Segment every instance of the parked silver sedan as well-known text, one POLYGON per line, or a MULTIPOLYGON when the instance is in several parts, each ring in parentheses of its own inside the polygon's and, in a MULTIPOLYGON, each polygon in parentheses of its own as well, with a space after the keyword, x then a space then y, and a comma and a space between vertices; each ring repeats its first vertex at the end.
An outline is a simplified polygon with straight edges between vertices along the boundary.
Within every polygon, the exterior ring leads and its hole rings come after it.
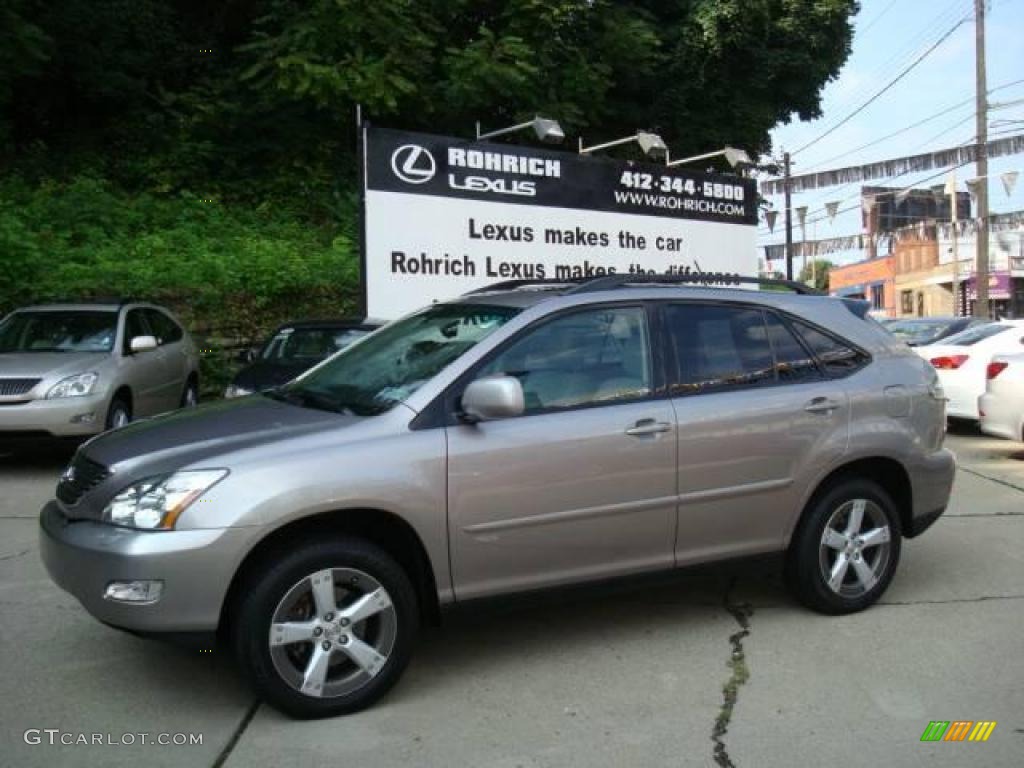
POLYGON ((149 416, 198 402, 198 350, 190 336, 167 310, 145 303, 115 302, 41 305, 18 309, 0 321, 0 438, 86 436, 126 424, 134 418, 149 416))
POLYGON ((1024 441, 1024 353, 1013 355, 1002 355, 994 357, 987 366, 986 392, 979 398, 980 427, 984 433, 1017 441, 1024 441))

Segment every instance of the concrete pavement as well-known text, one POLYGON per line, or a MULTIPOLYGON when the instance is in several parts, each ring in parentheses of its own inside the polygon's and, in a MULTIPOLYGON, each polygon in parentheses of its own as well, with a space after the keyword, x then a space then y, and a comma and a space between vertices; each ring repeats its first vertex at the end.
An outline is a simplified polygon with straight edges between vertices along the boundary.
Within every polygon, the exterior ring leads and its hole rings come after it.
POLYGON ((576 593, 457 614, 440 629, 427 631, 405 679, 377 708, 345 719, 298 723, 255 703, 226 660, 135 638, 100 625, 50 583, 37 557, 35 513, 51 492, 63 459, 0 464, 0 765, 303 766, 320 761, 378 766, 793 766, 839 761, 846 765, 1019 765, 1024 749, 1024 662, 1019 651, 1024 622, 1024 466, 1017 456, 1024 446, 958 430, 948 440, 963 462, 949 512, 928 533, 905 545, 900 571, 880 606, 852 617, 826 618, 805 611, 788 598, 774 562, 710 568, 658 582, 576 593), (202 733, 203 744, 190 746, 72 745, 25 744, 24 730, 48 728, 74 734, 202 733), (987 744, 920 743, 919 738, 930 720, 998 720, 987 744))

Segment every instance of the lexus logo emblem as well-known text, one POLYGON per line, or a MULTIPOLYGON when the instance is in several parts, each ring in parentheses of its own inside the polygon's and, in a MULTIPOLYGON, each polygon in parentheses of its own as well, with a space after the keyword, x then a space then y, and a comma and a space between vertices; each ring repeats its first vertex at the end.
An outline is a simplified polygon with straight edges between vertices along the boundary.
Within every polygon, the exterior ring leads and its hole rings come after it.
POLYGON ((433 178, 436 172, 436 164, 434 158, 430 152, 421 146, 413 144, 407 144, 397 148, 392 154, 391 165, 394 174, 400 179, 411 184, 421 184, 427 182, 433 178))

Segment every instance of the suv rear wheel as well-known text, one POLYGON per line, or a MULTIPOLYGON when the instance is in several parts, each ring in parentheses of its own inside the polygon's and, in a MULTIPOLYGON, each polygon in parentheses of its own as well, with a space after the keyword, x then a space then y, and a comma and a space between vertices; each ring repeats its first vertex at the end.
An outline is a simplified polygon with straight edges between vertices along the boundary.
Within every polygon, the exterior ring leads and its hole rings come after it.
POLYGON ((309 541, 289 551, 256 574, 240 591, 241 601, 235 614, 234 645, 241 667, 263 699, 286 713, 299 718, 325 717, 357 711, 373 703, 396 683, 409 660, 419 625, 415 591, 405 571, 388 554, 368 542, 350 537, 331 540, 309 541))
POLYGON ((899 519, 894 502, 883 488, 869 479, 847 478, 837 482, 811 502, 791 543, 786 562, 788 582, 799 600, 812 609, 827 614, 844 614, 862 610, 876 602, 886 589, 894 576, 900 556, 901 538, 899 519))

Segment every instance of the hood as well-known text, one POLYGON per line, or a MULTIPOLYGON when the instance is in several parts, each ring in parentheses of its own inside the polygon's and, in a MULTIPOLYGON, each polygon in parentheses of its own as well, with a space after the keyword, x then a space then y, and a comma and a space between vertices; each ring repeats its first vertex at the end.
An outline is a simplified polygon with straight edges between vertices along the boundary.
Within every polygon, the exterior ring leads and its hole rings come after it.
POLYGON ((81 448, 81 453, 92 460, 109 467, 125 464, 125 472, 119 466, 118 474, 132 473, 134 467, 144 467, 144 474, 158 474, 164 471, 171 471, 203 459, 271 440, 281 440, 362 421, 361 417, 301 407, 255 395, 171 412, 149 419, 138 421, 90 440, 81 448))
POLYGON ((258 360, 247 366, 237 373, 232 381, 233 385, 252 391, 259 391, 287 383, 314 365, 315 363, 304 362, 293 363, 263 360, 258 360))
POLYGON ((25 377, 40 378, 49 377, 60 378, 90 371, 103 362, 111 354, 108 352, 9 352, 0 354, 0 377, 25 377))

